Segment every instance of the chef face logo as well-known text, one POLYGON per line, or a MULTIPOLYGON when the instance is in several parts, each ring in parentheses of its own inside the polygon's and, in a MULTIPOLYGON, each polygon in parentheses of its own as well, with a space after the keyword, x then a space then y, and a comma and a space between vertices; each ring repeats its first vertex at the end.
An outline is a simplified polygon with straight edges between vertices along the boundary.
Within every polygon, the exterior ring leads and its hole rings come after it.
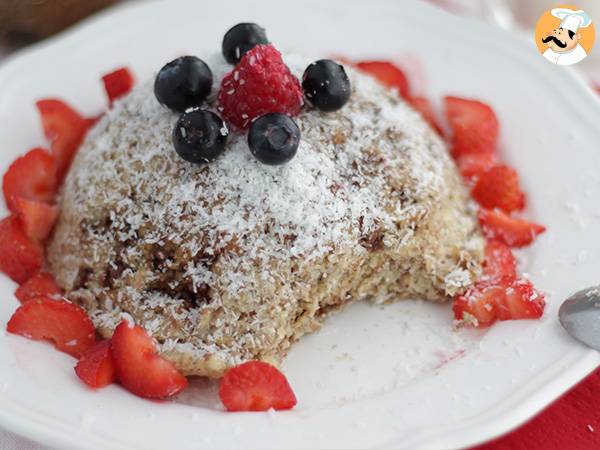
POLYGON ((546 12, 540 19, 536 27, 536 43, 540 52, 550 62, 560 65, 570 65, 575 64, 586 58, 591 51, 594 43, 595 32, 591 17, 584 11, 574 6, 564 5, 546 12))

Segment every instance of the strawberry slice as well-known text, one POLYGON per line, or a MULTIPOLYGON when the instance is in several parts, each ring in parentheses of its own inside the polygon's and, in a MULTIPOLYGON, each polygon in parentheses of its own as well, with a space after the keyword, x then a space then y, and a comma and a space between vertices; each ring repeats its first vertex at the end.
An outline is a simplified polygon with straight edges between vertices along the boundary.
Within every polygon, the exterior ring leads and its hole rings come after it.
POLYGON ((42 297, 47 297, 58 300, 63 296, 63 292, 56 283, 53 276, 46 272, 39 272, 25 282, 16 290, 15 295, 20 302, 24 303, 35 298, 42 297))
POLYGON ((359 69, 375 77, 380 82, 390 88, 396 88, 401 96, 406 99, 410 99, 410 88, 408 80, 403 71, 398 67, 392 63, 387 61, 363 61, 356 64, 359 69))
POLYGON ((59 212, 59 208, 55 205, 51 205, 18 197, 13 197, 15 207, 15 211, 21 222, 25 234, 31 239, 36 242, 43 243, 49 236, 53 228, 59 212))
POLYGON ((139 326, 133 325, 123 320, 115 329, 112 339, 112 351, 115 363, 117 377, 123 386, 131 392, 141 397, 148 398, 166 398, 177 394, 187 387, 187 379, 174 367, 172 363, 158 356, 154 340, 139 326))
POLYGON ((56 169, 56 162, 54 157, 46 150, 42 148, 34 148, 24 155, 15 160, 10 166, 4 175, 2 188, 6 203, 8 207, 11 211, 15 211, 15 197, 19 197, 40 202, 52 202, 56 193, 57 188, 56 169))
POLYGON ((76 153, 85 136, 89 126, 89 122, 76 111, 61 100, 53 99, 45 99, 37 102, 36 105, 41 116, 42 125, 46 136, 51 143, 51 150, 56 159, 58 180, 62 180, 67 172, 76 153))
POLYGON ((450 126, 453 132, 452 139, 452 153, 454 157, 466 154, 493 153, 495 150, 499 127, 497 118, 491 107, 479 101, 449 96, 444 98, 446 115, 450 126))
POLYGON ((111 344, 111 340, 104 340, 96 343, 83 354, 75 367, 75 371, 77 375, 84 383, 93 388, 102 388, 116 381, 116 372, 114 360, 112 355, 111 344))
POLYGON ((499 320, 507 320, 534 319, 542 316, 545 306, 545 297, 537 291, 529 280, 510 278, 510 281, 506 280, 506 285, 504 301, 497 306, 497 315, 499 320))
POLYGON ((486 243, 485 252, 485 258, 483 266, 483 279, 488 280, 498 279, 508 276, 516 277, 516 261, 510 248, 502 242, 493 240, 486 243))
POLYGON ((25 303, 17 309, 7 324, 7 332, 20 335, 33 340, 47 340, 53 342, 57 349, 78 358, 96 342, 95 327, 84 310, 80 307, 65 300, 56 300, 46 297, 38 297, 25 303))
POLYGON ((531 244, 535 238, 546 230, 544 226, 521 219, 513 218, 499 210, 494 210, 480 209, 478 217, 484 233, 487 239, 495 239, 500 241, 511 247, 522 247, 531 244))
POLYGON ((125 66, 103 76, 102 79, 109 101, 109 106, 112 107, 114 101, 130 92, 135 82, 132 74, 125 66))
POLYGON ((497 320, 509 320, 534 319, 542 316, 545 305, 545 299, 543 295, 536 291, 530 281, 523 279, 516 279, 511 275, 490 282, 480 281, 463 295, 457 296, 454 301, 453 306, 454 315, 457 320, 480 328, 487 327, 497 320))
POLYGON ((483 173, 496 164, 497 160, 495 153, 485 152, 484 153, 474 154, 464 154, 457 157, 456 163, 462 176, 468 180, 478 177, 483 173))
POLYGON ((434 130, 441 136, 444 134, 438 120, 437 116, 431 103, 429 99, 422 97, 412 97, 409 101, 413 108, 419 112, 427 123, 429 123, 434 130))
POLYGON ((525 196, 520 187, 519 178, 517 172, 507 165, 495 165, 480 175, 471 192, 472 197, 483 207, 489 209, 498 208, 508 213, 521 210, 525 207, 525 196))
POLYGON ((249 361, 227 371, 220 383, 219 396, 228 411, 265 411, 271 408, 278 410, 284 410, 293 408, 297 402, 295 395, 284 375, 276 368, 271 365, 261 361, 249 361))
POLYGON ((503 286, 482 282, 478 282, 463 294, 455 297, 452 307, 454 313, 455 319, 463 323, 469 324, 481 328, 489 326, 497 320, 497 302, 502 299, 505 289, 503 286))
POLYGON ((25 282, 40 270, 43 262, 43 248, 38 244, 29 239, 22 230, 19 219, 15 216, 10 216, 0 221, 0 270, 9 276, 11 279, 20 284, 25 282))

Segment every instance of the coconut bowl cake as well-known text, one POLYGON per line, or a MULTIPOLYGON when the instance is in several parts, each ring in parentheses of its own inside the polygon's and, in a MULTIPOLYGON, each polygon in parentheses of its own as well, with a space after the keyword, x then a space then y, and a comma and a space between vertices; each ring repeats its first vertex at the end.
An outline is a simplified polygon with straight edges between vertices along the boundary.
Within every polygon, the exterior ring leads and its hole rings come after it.
MULTIPOLYGON (((306 103, 295 120, 302 134, 296 156, 285 165, 267 166, 252 156, 244 133, 231 129, 224 153, 208 164, 193 164, 182 159, 173 148, 172 132, 178 116, 158 102, 151 82, 143 83, 114 105, 88 134, 72 166, 60 194, 60 215, 47 251, 50 268, 68 298, 85 307, 101 335, 108 339, 123 318, 131 318, 157 341, 160 354, 185 374, 220 377, 227 369, 247 360, 261 360, 278 364, 294 342, 307 333, 317 330, 329 314, 354 301, 385 302, 412 297, 443 302, 467 290, 480 274, 484 241, 466 190, 442 140, 399 95, 361 72, 345 67, 352 87, 349 102, 335 112, 322 112, 306 103)), ((204 107, 218 113, 216 94, 224 74, 232 69, 220 55, 210 60, 215 83, 204 107)), ((300 78, 311 59, 290 55, 283 56, 293 74, 300 78)))

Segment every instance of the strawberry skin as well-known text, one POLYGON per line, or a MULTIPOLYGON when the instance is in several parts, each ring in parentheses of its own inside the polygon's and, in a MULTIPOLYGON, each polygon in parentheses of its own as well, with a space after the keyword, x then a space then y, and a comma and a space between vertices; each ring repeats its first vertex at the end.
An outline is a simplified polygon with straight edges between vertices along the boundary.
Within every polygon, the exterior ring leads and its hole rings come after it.
POLYGON ((66 174, 77 151, 85 136, 90 124, 88 120, 83 117, 63 101, 55 99, 44 99, 35 103, 40 114, 44 133, 51 143, 51 150, 56 159, 58 180, 62 180, 66 174))
POLYGON ((47 340, 53 342, 57 349, 78 358, 96 342, 95 328, 84 309, 65 300, 56 300, 46 297, 38 297, 25 303, 17 309, 7 324, 7 332, 20 335, 33 340, 47 340))
POLYGON ((399 93, 403 98, 407 99, 411 98, 410 91, 410 86, 407 78, 402 70, 392 63, 387 61, 363 61, 357 63, 356 67, 365 72, 373 76, 381 83, 388 87, 397 89, 399 93))
POLYGON ((488 280, 502 278, 508 276, 516 277, 516 261, 510 248, 502 242, 493 240, 486 243, 484 264, 483 279, 488 280))
POLYGON ((11 211, 15 211, 15 198, 17 197, 40 202, 52 202, 57 191, 56 164, 55 158, 46 150, 42 148, 34 148, 23 156, 17 159, 12 163, 3 177, 3 192, 7 206, 11 211))
POLYGON ((293 408, 297 402, 295 395, 284 375, 276 368, 271 365, 261 361, 249 361, 228 370, 221 381, 219 392, 221 400, 228 411, 265 411, 271 408, 278 410, 284 410, 293 408))
POLYGON ((454 314, 456 320, 467 323, 479 328, 488 327, 496 321, 497 317, 497 305, 498 299, 504 295, 504 287, 484 282, 479 282, 462 295, 455 297, 452 307, 454 314))
POLYGON ((31 239, 36 242, 42 243, 46 241, 52 230, 59 213, 58 206, 17 197, 14 199, 15 211, 21 222, 25 234, 31 239))
POLYGON ((481 102, 474 100, 449 96, 444 98, 446 116, 453 132, 452 139, 452 153, 454 157, 465 154, 482 153, 488 152, 492 154, 495 150, 499 129, 499 125, 496 115, 490 106, 481 102))
POLYGON ((83 354, 75 367, 75 371, 77 375, 84 383, 93 388, 102 388, 116 381, 116 372, 114 360, 112 355, 111 344, 111 340, 104 340, 96 343, 83 354))
POLYGON ((478 216, 479 222, 487 239, 498 240, 511 247, 523 247, 532 243, 535 238, 546 230, 544 226, 521 219, 513 218, 499 210, 480 209, 478 216))
POLYGON ((60 299, 63 295, 62 291, 55 281, 53 276, 46 272, 39 272, 24 283, 16 290, 15 295, 20 302, 24 303, 35 298, 42 297, 48 297, 54 299, 60 299))
POLYGON ((508 213, 522 210, 525 205, 525 197, 520 187, 519 178, 517 172, 507 165, 495 165, 480 175, 471 192, 472 196, 482 207, 490 209, 498 208, 508 213))
POLYGON ((441 136, 444 135, 441 126, 440 126, 432 104, 427 98, 421 97, 414 97, 409 100, 409 102, 414 109, 421 114, 425 121, 441 136))
POLYGON ((114 101, 130 92, 135 83, 134 78, 128 68, 124 67, 107 74, 102 77, 103 84, 109 100, 109 106, 112 107, 114 101))
POLYGON ((155 343, 142 327, 130 324, 126 321, 122 321, 115 330, 112 339, 112 350, 117 377, 123 386, 131 392, 141 397, 148 398, 166 398, 176 395, 187 387, 188 383, 186 378, 174 367, 172 363, 160 357, 157 353, 155 343))
POLYGON ((15 216, 10 216, 0 221, 0 270, 9 276, 11 279, 20 284, 25 282, 40 270, 43 262, 43 248, 38 244, 29 239, 22 230, 20 220, 15 216))

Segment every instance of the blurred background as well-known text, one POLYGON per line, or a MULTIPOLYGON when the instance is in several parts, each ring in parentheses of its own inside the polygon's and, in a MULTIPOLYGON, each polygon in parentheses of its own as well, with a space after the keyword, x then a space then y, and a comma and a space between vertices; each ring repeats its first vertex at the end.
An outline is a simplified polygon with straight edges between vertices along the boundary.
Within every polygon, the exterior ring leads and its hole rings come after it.
MULTIPOLYGON (((0 62, 9 54, 17 49, 52 35, 109 6, 127 1, 143 2, 149 0, 0 0, 0 62)), ((536 22, 543 12, 564 2, 548 0, 423 0, 455 14, 470 17, 513 32, 522 34, 526 38, 531 40, 536 22)), ((576 70, 595 86, 600 87, 600 50, 597 49, 584 61, 576 66, 576 70)), ((583 9, 593 18, 600 18, 600 0, 572 0, 573 6, 583 9)))

